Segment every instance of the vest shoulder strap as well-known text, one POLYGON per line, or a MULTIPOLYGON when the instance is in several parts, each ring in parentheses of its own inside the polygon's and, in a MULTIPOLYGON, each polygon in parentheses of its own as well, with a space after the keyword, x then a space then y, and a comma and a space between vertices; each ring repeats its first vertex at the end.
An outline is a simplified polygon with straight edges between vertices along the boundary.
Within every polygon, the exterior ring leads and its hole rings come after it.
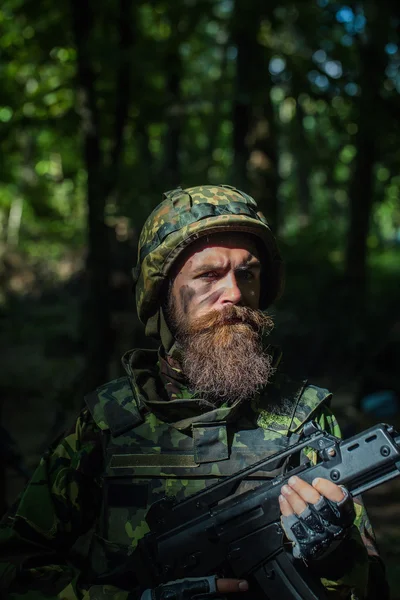
POLYGON ((109 430, 112 436, 116 437, 135 427, 144 421, 140 409, 140 401, 128 377, 124 376, 102 385, 92 392, 85 396, 85 402, 94 420, 101 430, 109 430))
POLYGON ((280 371, 267 389, 264 397, 261 397, 261 401, 258 420, 258 424, 263 428, 278 432, 283 435, 292 437, 293 434, 300 435, 304 424, 312 418, 320 406, 329 403, 331 396, 328 390, 308 384, 307 380, 292 379, 285 372, 280 371), (281 406, 283 405, 291 407, 290 412, 285 414, 276 414, 269 408, 272 406, 281 406))
POLYGON ((329 406, 332 395, 327 389, 312 385, 307 385, 307 382, 305 382, 300 390, 297 399, 296 407, 290 428, 290 432, 298 432, 311 417, 315 414, 318 409, 324 405, 329 406))

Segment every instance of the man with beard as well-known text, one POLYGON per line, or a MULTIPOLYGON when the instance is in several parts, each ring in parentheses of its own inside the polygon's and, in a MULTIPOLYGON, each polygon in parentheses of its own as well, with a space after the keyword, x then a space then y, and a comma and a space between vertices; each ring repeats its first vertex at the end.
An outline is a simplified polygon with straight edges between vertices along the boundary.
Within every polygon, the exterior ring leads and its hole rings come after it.
MULTIPOLYGON (((130 559, 138 542, 149 530, 145 518, 150 505, 165 496, 182 499, 300 440, 305 422, 313 420, 330 433, 341 434, 328 405, 330 393, 304 382, 293 382, 282 372, 280 352, 267 343, 272 321, 263 311, 280 296, 283 280, 282 264, 276 243, 253 198, 228 186, 203 186, 169 192, 144 224, 139 243, 138 263, 134 271, 138 315, 148 334, 162 341, 158 351, 132 350, 122 357, 127 376, 103 385, 86 397, 86 406, 72 430, 47 452, 22 496, 4 520, 0 541, 2 588, 12 600, 37 599, 187 600, 249 590, 250 598, 258 597, 256 582, 219 577, 217 573, 204 573, 204 577, 188 578, 145 590, 139 586, 130 559)), ((304 561, 310 577, 329 598, 369 599, 388 594, 384 574, 362 503, 352 501, 346 490, 323 478, 309 484, 294 476, 282 488, 279 500, 283 526, 295 561, 304 561)), ((242 485, 237 494, 291 467, 286 460, 271 473, 260 473, 242 485)), ((318 460, 314 452, 308 449, 302 459, 318 460)))
POLYGON ((203 238, 192 244, 176 262, 172 270, 167 319, 182 354, 182 368, 191 389, 217 407, 224 402, 231 404, 247 399, 251 399, 260 388, 267 383, 273 370, 271 355, 263 351, 260 334, 269 332, 273 325, 271 318, 258 309, 260 292, 261 266, 255 242, 245 234, 224 232, 203 238))

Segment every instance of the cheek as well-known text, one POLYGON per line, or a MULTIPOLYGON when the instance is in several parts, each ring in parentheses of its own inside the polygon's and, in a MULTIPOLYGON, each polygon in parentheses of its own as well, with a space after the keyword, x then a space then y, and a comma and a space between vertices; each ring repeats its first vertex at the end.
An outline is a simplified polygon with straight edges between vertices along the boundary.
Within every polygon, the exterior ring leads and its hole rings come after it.
POLYGON ((219 299, 221 295, 221 291, 220 290, 216 290, 212 291, 206 290, 208 291, 203 292, 201 299, 199 302, 199 307, 205 306, 207 305, 209 306, 213 304, 219 299))
POLYGON ((189 285, 182 285, 179 289, 179 294, 181 307, 184 314, 187 314, 192 303, 194 297, 196 293, 189 285))
POLYGON ((252 308, 257 308, 259 307, 260 297, 260 287, 259 283, 255 283, 254 285, 250 286, 244 295, 247 304, 252 308))

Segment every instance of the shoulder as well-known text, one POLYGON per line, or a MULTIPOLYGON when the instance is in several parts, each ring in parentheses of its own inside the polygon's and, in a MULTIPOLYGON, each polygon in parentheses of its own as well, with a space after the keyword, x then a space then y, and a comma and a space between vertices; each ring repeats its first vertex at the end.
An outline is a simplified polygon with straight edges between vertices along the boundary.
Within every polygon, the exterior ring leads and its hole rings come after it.
POLYGON ((100 477, 103 470, 102 450, 95 433, 99 432, 88 412, 84 410, 78 417, 72 427, 53 444, 42 457, 31 478, 20 497, 3 518, 3 541, 15 537, 15 544, 21 544, 21 539, 31 543, 31 548, 61 548, 71 544, 71 539, 75 539, 86 532, 91 526, 98 513, 101 496, 99 492, 101 485, 100 477))
POLYGON ((322 405, 320 409, 315 416, 315 420, 322 429, 329 433, 338 437, 342 437, 341 429, 337 419, 335 415, 331 410, 330 405, 322 405))
POLYGON ((329 390, 304 381, 302 387, 299 391, 296 401, 295 412, 291 429, 294 431, 298 429, 308 421, 317 419, 320 414, 324 414, 329 411, 329 407, 332 397, 332 395, 329 390))
POLYGON ((119 435, 131 429, 141 423, 143 420, 140 410, 143 404, 140 391, 134 379, 126 376, 124 376, 106 383, 96 389, 85 397, 85 403, 96 426, 102 431, 110 431, 112 435, 119 435))
POLYGON ((332 395, 327 389, 310 384, 306 380, 291 378, 284 370, 279 369, 258 400, 251 405, 257 416, 257 424, 264 429, 268 429, 285 436, 295 434, 300 436, 306 422, 319 419, 320 415, 329 413, 329 405, 332 395))
POLYGON ((87 408, 84 408, 81 412, 71 427, 54 442, 43 456, 41 462, 50 465, 51 471, 66 468, 71 468, 80 472, 94 475, 101 467, 102 460, 101 431, 87 408))
POLYGON ((297 405, 294 422, 292 429, 297 428, 312 420, 316 422, 322 429, 337 437, 341 437, 341 431, 337 420, 331 408, 332 394, 328 389, 311 384, 307 384, 304 388, 297 405))

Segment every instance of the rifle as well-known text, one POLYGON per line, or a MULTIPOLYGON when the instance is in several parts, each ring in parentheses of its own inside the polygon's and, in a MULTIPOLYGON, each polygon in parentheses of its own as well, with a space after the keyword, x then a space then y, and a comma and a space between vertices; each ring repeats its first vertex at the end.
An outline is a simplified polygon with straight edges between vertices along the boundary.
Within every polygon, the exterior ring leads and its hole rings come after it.
POLYGON ((258 583, 251 589, 253 598, 278 598, 284 600, 319 600, 325 597, 322 587, 309 573, 302 561, 293 559, 290 550, 285 549, 278 499, 282 485, 293 475, 297 475, 310 484, 318 476, 346 486, 352 496, 358 495, 398 476, 400 471, 400 435, 389 425, 379 424, 346 440, 342 440, 323 431, 314 423, 307 423, 304 428, 303 439, 285 450, 263 459, 233 475, 179 502, 169 498, 163 498, 152 505, 145 517, 151 531, 140 540, 132 558, 131 565, 140 584, 149 587, 186 577, 199 577, 212 574, 249 579, 258 583), (288 458, 292 459, 305 448, 312 448, 318 452, 321 461, 314 465, 308 462, 241 494, 234 494, 238 487, 246 478, 259 471, 271 471, 288 458))

